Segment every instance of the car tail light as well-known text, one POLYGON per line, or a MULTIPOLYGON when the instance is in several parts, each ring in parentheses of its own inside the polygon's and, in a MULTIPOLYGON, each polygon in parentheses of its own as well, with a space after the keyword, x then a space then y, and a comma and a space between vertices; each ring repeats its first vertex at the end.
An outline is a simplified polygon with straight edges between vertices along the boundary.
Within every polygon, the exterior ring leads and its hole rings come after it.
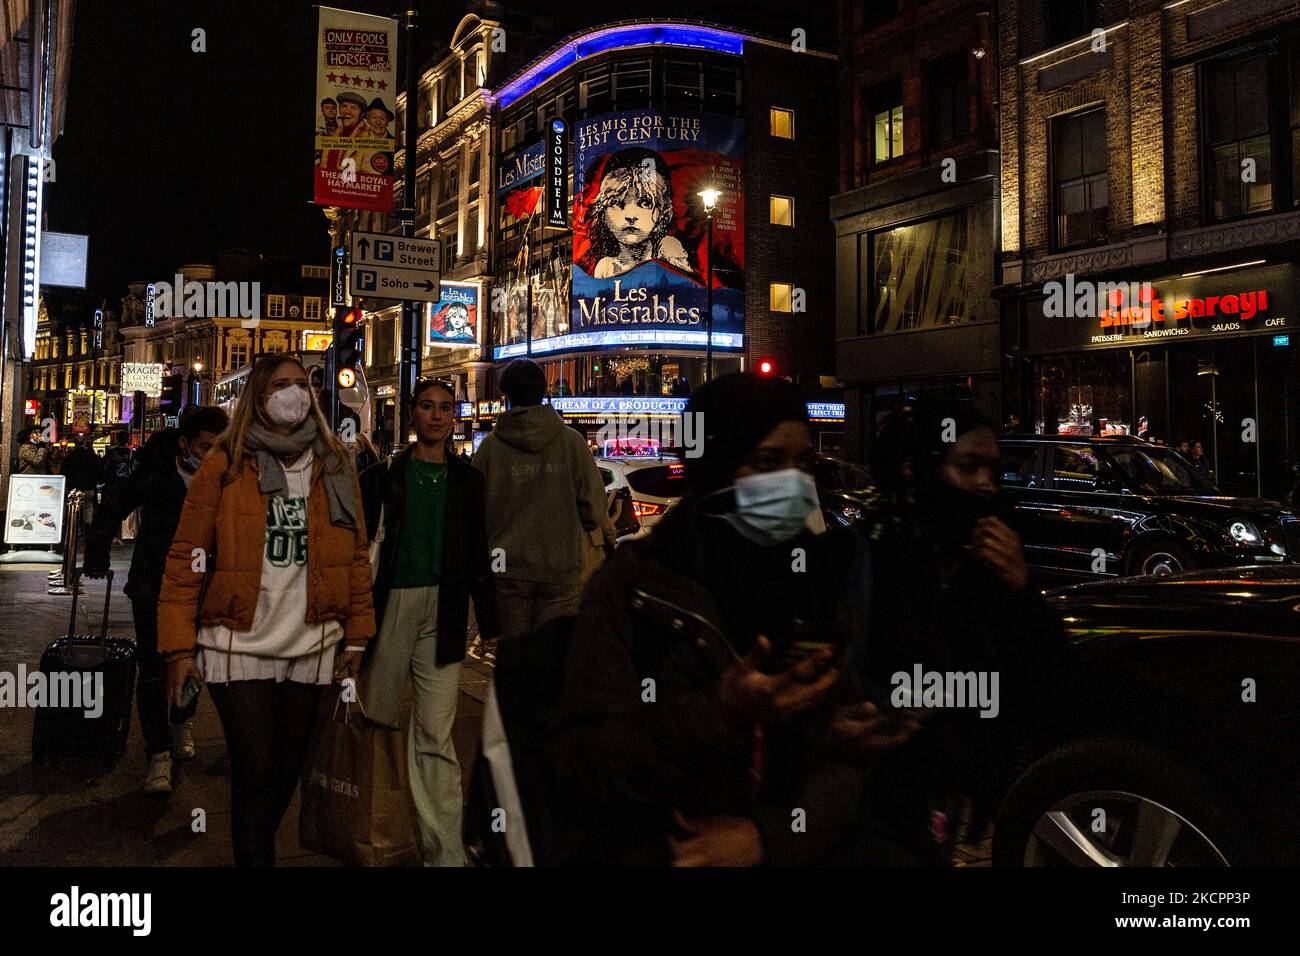
POLYGON ((657 516, 663 514, 666 509, 664 505, 645 501, 637 499, 632 499, 632 505, 634 514, 639 518, 643 518, 651 516, 657 516))

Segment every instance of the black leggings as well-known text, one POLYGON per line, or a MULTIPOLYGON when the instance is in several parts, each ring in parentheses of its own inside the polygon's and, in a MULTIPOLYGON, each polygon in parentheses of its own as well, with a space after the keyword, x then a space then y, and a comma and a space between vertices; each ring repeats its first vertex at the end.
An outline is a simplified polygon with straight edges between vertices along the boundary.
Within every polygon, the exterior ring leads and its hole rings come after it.
POLYGON ((266 679, 207 685, 219 714, 227 742, 231 766, 231 802, 233 847, 236 866, 275 866, 276 831, 293 796, 307 750, 324 686, 266 679))

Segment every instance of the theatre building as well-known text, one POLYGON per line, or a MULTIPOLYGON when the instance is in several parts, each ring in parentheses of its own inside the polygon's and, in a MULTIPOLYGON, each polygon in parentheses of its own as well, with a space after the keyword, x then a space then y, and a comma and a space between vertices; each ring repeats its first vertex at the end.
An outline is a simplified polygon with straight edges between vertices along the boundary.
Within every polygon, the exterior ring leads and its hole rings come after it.
MULTIPOLYGON (((553 399, 682 398, 706 380, 711 326, 713 376, 766 363, 771 374, 792 377, 813 399, 834 400, 832 244, 825 203, 835 184, 834 56, 721 26, 647 20, 621 23, 569 36, 493 90, 495 228, 491 355, 499 372, 510 359, 528 355, 545 365, 553 399)), ((576 402, 574 415, 589 415, 592 406, 576 402)), ((619 403, 600 402, 600 409, 619 411, 619 403)))
POLYGON ((1004 2, 999 3, 1002 167, 1000 300, 1004 347, 1004 402, 1024 430, 1050 434, 1133 434, 1170 442, 1182 437, 1202 444, 1224 492, 1282 498, 1293 488, 1292 470, 1300 456, 1300 270, 1300 7, 1275 0, 1004 2))

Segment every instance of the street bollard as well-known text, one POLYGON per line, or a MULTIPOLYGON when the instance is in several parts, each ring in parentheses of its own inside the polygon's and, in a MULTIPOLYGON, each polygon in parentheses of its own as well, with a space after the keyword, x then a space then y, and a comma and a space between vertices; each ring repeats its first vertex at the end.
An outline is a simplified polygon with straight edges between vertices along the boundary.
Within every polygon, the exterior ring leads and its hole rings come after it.
POLYGON ((71 594, 72 590, 68 582, 74 582, 78 547, 80 543, 80 527, 83 502, 87 491, 73 490, 68 494, 64 525, 64 557, 59 579, 50 582, 48 594, 71 594))

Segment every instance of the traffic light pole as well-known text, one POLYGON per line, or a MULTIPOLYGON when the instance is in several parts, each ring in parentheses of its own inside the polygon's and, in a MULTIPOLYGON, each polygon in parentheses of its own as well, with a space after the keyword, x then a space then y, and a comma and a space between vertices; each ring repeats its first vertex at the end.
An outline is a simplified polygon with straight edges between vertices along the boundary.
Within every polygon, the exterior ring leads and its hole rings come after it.
MULTIPOLYGON (((405 41, 404 85, 406 92, 405 121, 403 125, 404 143, 403 201, 399 214, 402 238, 413 238, 415 233, 416 131, 419 121, 418 96, 415 63, 417 53, 416 38, 416 11, 409 7, 405 13, 404 33, 405 41)), ((394 449, 405 445, 408 428, 406 399, 413 393, 420 361, 420 338, 419 305, 414 300, 404 300, 401 309, 399 391, 394 407, 394 449)))

